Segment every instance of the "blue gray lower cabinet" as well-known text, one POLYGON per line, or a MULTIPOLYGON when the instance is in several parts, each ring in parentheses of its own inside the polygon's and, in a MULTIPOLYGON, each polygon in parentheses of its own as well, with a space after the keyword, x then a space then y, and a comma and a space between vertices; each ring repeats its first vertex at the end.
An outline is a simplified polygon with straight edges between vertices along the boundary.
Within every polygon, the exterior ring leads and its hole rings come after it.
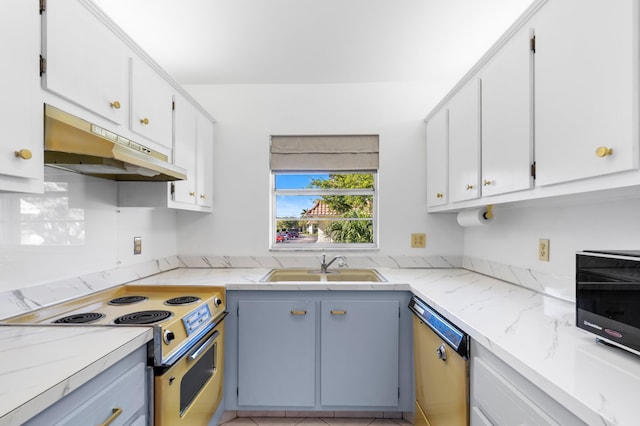
POLYGON ((227 307, 231 314, 226 318, 225 355, 225 410, 377 411, 413 411, 412 344, 411 312, 407 309, 410 293, 389 291, 244 291, 227 291, 227 307))
POLYGON ((314 302, 290 300, 279 301, 265 300, 239 300, 238 305, 239 310, 238 357, 238 404, 248 406, 314 406, 314 395, 316 342, 315 335, 316 310, 314 302))

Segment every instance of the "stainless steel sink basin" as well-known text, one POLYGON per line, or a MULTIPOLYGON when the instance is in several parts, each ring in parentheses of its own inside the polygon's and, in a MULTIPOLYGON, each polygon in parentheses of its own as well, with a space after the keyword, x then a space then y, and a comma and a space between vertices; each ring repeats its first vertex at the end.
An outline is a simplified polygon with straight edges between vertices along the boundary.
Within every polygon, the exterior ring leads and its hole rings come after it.
POLYGON ((310 269, 292 268, 290 269, 273 269, 260 280, 260 282, 386 282, 386 280, 379 272, 374 269, 355 269, 351 268, 331 269, 326 274, 317 269, 310 269))

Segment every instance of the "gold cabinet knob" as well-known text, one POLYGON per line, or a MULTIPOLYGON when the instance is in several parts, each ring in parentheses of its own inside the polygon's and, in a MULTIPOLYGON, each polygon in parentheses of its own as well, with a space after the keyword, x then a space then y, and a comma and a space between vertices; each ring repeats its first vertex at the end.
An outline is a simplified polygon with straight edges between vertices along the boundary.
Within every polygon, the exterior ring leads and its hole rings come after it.
POLYGON ((192 197, 195 197, 196 195, 196 193, 192 191, 190 193, 189 191, 189 195, 192 197))
POLYGON ((119 101, 113 101, 115 102, 111 102, 110 105, 113 109, 120 109, 121 107, 121 105, 119 101))
POLYGON ((444 197, 444 194, 442 193, 437 193, 436 196, 439 200, 440 199, 444 197))
POLYGON ((204 194, 200 194, 200 199, 204 199, 202 200, 206 199, 206 195, 204 194))
POLYGON ((466 186, 466 190, 472 190, 474 187, 475 186, 471 184, 467 184, 466 186))
POLYGON ((601 146, 597 148, 595 152, 598 157, 605 157, 613 154, 613 149, 609 147, 601 146))
POLYGON ((27 160, 32 158, 32 152, 28 149, 22 149, 18 151, 15 151, 15 156, 20 158, 23 159, 27 160))
POLYGON ((492 181, 490 180, 484 180, 483 182, 483 186, 490 186, 492 183, 492 181))
POLYGON ((147 118, 142 118, 144 119, 140 119, 140 123, 144 125, 148 125, 149 123, 149 119, 147 118))

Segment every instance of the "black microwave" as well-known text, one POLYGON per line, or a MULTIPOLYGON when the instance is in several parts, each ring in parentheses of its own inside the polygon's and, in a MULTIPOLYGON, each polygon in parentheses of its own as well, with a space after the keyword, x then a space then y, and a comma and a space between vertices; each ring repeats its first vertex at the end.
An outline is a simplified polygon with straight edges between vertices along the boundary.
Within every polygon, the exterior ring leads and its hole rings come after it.
POLYGON ((636 354, 640 355, 640 251, 625 250, 619 251, 584 251, 576 253, 576 326, 596 335, 598 340, 607 343, 620 347, 636 354))

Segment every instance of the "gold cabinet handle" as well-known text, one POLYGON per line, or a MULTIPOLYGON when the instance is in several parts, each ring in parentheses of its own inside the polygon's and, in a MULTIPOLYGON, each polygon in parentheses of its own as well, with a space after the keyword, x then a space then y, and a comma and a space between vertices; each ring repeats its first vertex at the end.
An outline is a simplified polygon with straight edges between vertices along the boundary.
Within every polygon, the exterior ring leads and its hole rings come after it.
POLYGON ((437 193, 436 196, 439 200, 440 199, 444 197, 444 194, 442 193, 437 193))
POLYGON ((601 146, 597 148, 595 152, 598 157, 604 157, 609 156, 613 154, 613 149, 609 147, 601 146))
POLYGON ((475 187, 473 185, 469 184, 466 185, 466 190, 471 190, 475 187))
POLYGON ((111 102, 110 105, 113 109, 120 109, 121 107, 121 105, 119 101, 113 101, 115 102, 111 102))
POLYGON ((202 200, 206 199, 206 195, 204 194, 200 194, 200 199, 204 199, 202 200))
POLYGON ((483 186, 490 186, 492 183, 492 181, 490 180, 484 180, 483 182, 483 186))
POLYGON ((114 408, 113 407, 111 416, 103 423, 99 426, 107 426, 111 424, 114 420, 122 414, 122 409, 120 408, 114 408))
POLYGON ((346 315, 347 311, 345 310, 332 310, 330 311, 331 315, 346 315))
POLYGON ((305 310, 291 310, 291 315, 306 315, 307 313, 307 311, 305 310))
POLYGON ((196 195, 196 193, 192 191, 190 193, 189 191, 189 195, 192 197, 195 197, 196 195))
POLYGON ((15 151, 15 156, 19 158, 27 160, 32 158, 32 152, 28 149, 22 149, 18 151, 15 151))
POLYGON ((148 125, 149 123, 149 119, 147 118, 142 118, 144 119, 140 119, 140 123, 144 125, 148 125))

